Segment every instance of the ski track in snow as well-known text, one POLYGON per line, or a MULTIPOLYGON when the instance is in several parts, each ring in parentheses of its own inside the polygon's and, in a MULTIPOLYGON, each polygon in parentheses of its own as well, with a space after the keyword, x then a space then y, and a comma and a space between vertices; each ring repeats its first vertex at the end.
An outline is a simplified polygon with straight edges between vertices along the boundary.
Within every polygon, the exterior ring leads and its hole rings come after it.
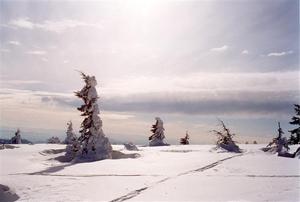
POLYGON ((43 172, 36 172, 34 173, 21 173, 9 174, 12 175, 39 175, 48 176, 65 177, 103 177, 108 176, 125 177, 133 177, 148 176, 155 177, 162 176, 160 175, 152 175, 134 174, 99 174, 81 175, 77 175, 59 174, 51 174, 43 172))
POLYGON ((135 197, 142 193, 144 191, 166 181, 185 175, 197 172, 203 172, 216 166, 227 160, 244 155, 243 153, 236 155, 219 160, 206 166, 196 169, 181 173, 178 174, 172 177, 167 177, 154 183, 154 184, 132 191, 127 194, 112 200, 109 202, 122 202, 135 197))

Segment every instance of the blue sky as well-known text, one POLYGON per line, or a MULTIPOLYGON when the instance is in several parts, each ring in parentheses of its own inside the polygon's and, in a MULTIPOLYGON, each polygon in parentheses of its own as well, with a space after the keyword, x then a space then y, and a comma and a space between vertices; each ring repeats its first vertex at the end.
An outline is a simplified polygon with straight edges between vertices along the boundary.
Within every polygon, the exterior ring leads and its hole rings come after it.
MULTIPOLYGON (((256 139, 263 141, 276 134, 277 121, 281 121, 285 130, 291 129, 288 122, 293 113, 293 103, 299 102, 299 2, 293 0, 231 1, 128 1, 0 1, 0 46, 1 60, 0 76, 1 128, 19 128, 37 133, 40 129, 47 130, 64 131, 68 120, 72 120, 77 131, 82 119, 76 109, 81 103, 72 93, 84 85, 76 69, 96 76, 99 86, 101 117, 104 123, 104 131, 109 137, 131 141, 146 141, 155 116, 159 116, 164 120, 167 139, 174 143, 189 130, 193 143, 211 142, 214 137, 208 133, 217 126, 216 118, 222 118, 229 127, 240 136, 241 141, 256 139)), ((41 137, 47 136, 42 132, 41 137)))

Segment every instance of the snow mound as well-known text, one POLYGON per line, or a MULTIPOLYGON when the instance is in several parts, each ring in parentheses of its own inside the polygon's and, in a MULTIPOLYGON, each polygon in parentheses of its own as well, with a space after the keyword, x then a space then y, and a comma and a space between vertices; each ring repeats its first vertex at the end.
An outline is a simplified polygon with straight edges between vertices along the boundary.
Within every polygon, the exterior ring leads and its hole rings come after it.
POLYGON ((124 143, 125 150, 126 149, 130 151, 138 151, 138 150, 137 146, 132 143, 124 143))
POLYGON ((47 154, 57 154, 67 151, 64 149, 46 149, 48 150, 44 150, 40 153, 47 154))
POLYGON ((117 159, 136 158, 140 157, 140 154, 136 153, 130 154, 121 153, 123 152, 113 150, 112 153, 112 159, 117 159))

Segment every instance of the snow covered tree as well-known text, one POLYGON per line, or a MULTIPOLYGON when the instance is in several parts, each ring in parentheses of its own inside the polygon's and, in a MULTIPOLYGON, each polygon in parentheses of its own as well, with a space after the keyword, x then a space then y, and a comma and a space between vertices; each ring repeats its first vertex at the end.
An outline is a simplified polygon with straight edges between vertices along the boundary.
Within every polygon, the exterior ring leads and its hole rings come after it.
POLYGON ((18 128, 16 132, 15 133, 15 137, 14 135, 11 139, 11 143, 14 144, 21 144, 21 138, 20 131, 18 128))
POLYGON ((50 138, 47 140, 48 145, 49 144, 60 144, 61 142, 59 138, 58 137, 54 137, 54 136, 50 138))
POLYGON ((73 125, 71 121, 70 120, 67 124, 67 128, 66 135, 67 135, 64 142, 66 144, 71 144, 77 139, 75 134, 74 133, 73 129, 73 125))
POLYGON ((294 107, 296 114, 296 115, 292 117, 292 121, 288 123, 295 125, 298 127, 289 131, 291 134, 290 138, 289 139, 289 143, 292 144, 300 144, 300 105, 296 104, 294 104, 295 108, 294 107))
POLYGON ((216 144, 217 144, 217 148, 221 148, 226 150, 230 152, 241 152, 240 148, 235 144, 237 143, 233 140, 233 136, 235 136, 235 134, 230 132, 231 131, 227 128, 222 120, 219 120, 220 124, 222 129, 218 131, 219 130, 212 130, 212 131, 217 137, 218 138, 216 144))
POLYGON ((284 133, 280 125, 280 122, 278 122, 278 136, 271 141, 263 150, 264 151, 274 152, 274 153, 278 152, 278 154, 282 154, 287 152, 290 148, 289 148, 287 139, 284 137, 283 136, 284 133))
POLYGON ((189 145, 189 138, 188 131, 186 131, 186 133, 185 137, 180 139, 180 144, 185 145, 189 145))
POLYGON ((155 118, 156 122, 152 127, 151 131, 153 134, 149 137, 150 143, 149 141, 149 146, 165 146, 170 144, 168 144, 164 143, 163 139, 165 138, 164 131, 165 130, 163 126, 163 121, 158 117, 155 118))
POLYGON ((253 144, 258 144, 256 140, 255 141, 254 139, 253 144))
POLYGON ((89 76, 81 72, 81 76, 85 83, 84 87, 79 91, 75 92, 75 95, 83 100, 84 104, 77 108, 81 113, 81 116, 85 117, 81 125, 80 136, 76 142, 75 140, 75 144, 80 144, 80 148, 78 145, 73 145, 77 153, 72 157, 77 157, 81 159, 90 160, 99 160, 103 159, 112 158, 112 147, 108 139, 105 135, 102 129, 102 121, 99 116, 100 111, 97 103, 98 95, 95 86, 98 84, 94 76, 89 76))

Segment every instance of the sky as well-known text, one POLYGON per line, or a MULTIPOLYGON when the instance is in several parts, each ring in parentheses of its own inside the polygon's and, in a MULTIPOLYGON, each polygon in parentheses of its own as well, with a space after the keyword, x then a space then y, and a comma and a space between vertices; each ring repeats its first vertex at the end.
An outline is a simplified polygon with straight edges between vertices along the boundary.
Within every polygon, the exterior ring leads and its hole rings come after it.
POLYGON ((146 143, 155 117, 160 117, 164 122, 166 142, 174 144, 188 131, 194 144, 214 142, 215 136, 209 131, 219 128, 217 118, 222 119, 240 142, 251 141, 265 142, 277 135, 277 122, 280 121, 287 136, 292 126, 288 123, 294 113, 293 104, 299 102, 300 79, 299 60, 299 0, 262 0, 181 1, 177 0, 145 1, 132 0, 124 1, 13 1, 0 0, 0 131, 14 130, 19 127, 28 139, 45 139, 53 134, 64 138, 68 120, 72 120, 76 134, 83 119, 76 109, 82 102, 74 95, 74 91, 80 90, 84 84, 78 71, 95 76, 98 82, 99 103, 104 132, 110 139, 140 143, 146 143))

